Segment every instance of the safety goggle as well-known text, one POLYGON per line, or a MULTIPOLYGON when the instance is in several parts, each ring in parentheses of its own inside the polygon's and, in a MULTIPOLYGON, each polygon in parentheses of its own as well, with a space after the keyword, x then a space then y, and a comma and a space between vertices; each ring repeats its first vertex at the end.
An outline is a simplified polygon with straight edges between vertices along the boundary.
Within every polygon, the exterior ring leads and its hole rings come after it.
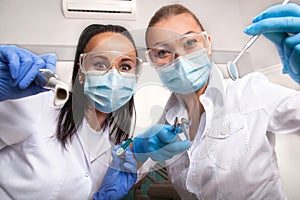
POLYGON ((142 66, 142 60, 139 58, 131 54, 122 52, 114 51, 91 51, 93 52, 84 53, 80 54, 79 61, 81 71, 85 74, 87 73, 90 75, 96 75, 94 76, 101 75, 99 76, 105 75, 108 71, 114 67, 119 73, 122 76, 126 78, 131 78, 135 77, 136 78, 140 75, 142 66))
POLYGON ((202 31, 204 32, 185 34, 180 36, 163 42, 161 42, 150 48, 146 51, 146 58, 149 63, 155 67, 160 67, 170 63, 177 57, 187 55, 195 51, 207 48, 208 44, 207 39, 207 31, 202 31))

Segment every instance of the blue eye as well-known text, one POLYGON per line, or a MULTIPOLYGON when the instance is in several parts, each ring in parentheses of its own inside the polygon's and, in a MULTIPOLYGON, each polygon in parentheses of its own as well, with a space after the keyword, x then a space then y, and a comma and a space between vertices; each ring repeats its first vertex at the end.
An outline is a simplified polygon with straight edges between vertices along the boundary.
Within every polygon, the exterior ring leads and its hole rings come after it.
POLYGON ((100 71, 105 70, 107 69, 107 65, 105 63, 101 62, 95 62, 93 65, 94 70, 102 70, 100 71))
POLYGON ((171 52, 166 50, 158 50, 160 51, 156 52, 156 57, 160 58, 164 58, 170 55, 171 52))
POLYGON ((191 39, 187 40, 184 44, 184 48, 187 49, 194 47, 197 42, 197 40, 195 39, 191 39))

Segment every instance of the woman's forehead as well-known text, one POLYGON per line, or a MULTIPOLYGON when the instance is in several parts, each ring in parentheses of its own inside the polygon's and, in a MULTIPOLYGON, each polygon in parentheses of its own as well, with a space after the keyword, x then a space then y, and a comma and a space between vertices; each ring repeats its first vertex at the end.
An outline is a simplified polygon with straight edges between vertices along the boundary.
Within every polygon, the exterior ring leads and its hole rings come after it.
POLYGON ((85 52, 98 51, 111 51, 128 52, 132 51, 135 52, 135 49, 133 43, 125 36, 119 33, 107 32, 105 33, 98 34, 92 37, 86 46, 85 51, 85 52))
POLYGON ((147 29, 147 42, 148 46, 152 46, 156 44, 157 43, 172 39, 184 34, 191 33, 202 32, 201 28, 197 22, 192 15, 188 13, 183 13, 185 14, 173 15, 175 16, 170 16, 158 22, 152 27, 147 29))

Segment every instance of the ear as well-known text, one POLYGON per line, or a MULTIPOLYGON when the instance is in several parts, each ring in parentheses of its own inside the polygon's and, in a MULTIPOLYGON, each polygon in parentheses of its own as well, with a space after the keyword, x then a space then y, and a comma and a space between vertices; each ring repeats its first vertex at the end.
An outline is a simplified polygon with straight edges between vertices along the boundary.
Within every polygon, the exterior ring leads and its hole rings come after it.
POLYGON ((84 83, 85 77, 84 73, 81 71, 79 63, 77 63, 78 69, 78 76, 77 74, 80 85, 81 84, 83 84, 84 83))
POLYGON ((207 35, 207 43, 208 41, 207 48, 207 53, 210 57, 211 56, 212 48, 211 36, 209 35, 207 35))

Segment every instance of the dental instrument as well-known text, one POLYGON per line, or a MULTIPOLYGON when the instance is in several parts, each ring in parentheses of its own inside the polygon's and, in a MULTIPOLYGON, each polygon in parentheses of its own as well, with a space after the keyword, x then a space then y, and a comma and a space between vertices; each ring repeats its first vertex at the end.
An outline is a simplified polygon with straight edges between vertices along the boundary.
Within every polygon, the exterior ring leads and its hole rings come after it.
POLYGON ((35 80, 35 83, 47 89, 54 89, 55 94, 54 97, 54 105, 62 105, 68 100, 69 96, 69 89, 67 84, 60 80, 59 80, 58 76, 48 69, 40 69, 38 74, 35 80))
POLYGON ((182 118, 181 117, 180 124, 180 125, 185 135, 186 139, 190 139, 189 134, 187 130, 187 126, 191 125, 190 124, 190 121, 188 119, 182 118))
POLYGON ((119 147, 116 151, 116 155, 121 158, 124 158, 124 154, 125 156, 126 149, 130 144, 133 140, 132 141, 132 137, 128 139, 127 139, 125 143, 119 147))
POLYGON ((172 132, 174 132, 176 129, 179 123, 178 118, 177 116, 174 121, 173 127, 171 131, 172 132))
MULTIPOLYGON (((229 61, 227 64, 227 70, 232 80, 234 80, 238 79, 239 76, 236 64, 237 62, 240 58, 246 51, 248 49, 253 45, 255 41, 259 38, 260 34, 258 35, 252 36, 251 38, 242 49, 238 55, 233 61, 229 61)), ((282 5, 284 5, 288 3, 290 1, 288 0, 284 0, 282 3, 282 5)))
POLYGON ((177 116, 174 121, 174 125, 173 123, 174 128, 170 131, 174 132, 177 127, 179 126, 181 127, 186 138, 187 139, 189 139, 189 134, 187 130, 187 126, 191 125, 190 124, 190 121, 188 119, 184 118, 182 118, 179 120, 177 116))

